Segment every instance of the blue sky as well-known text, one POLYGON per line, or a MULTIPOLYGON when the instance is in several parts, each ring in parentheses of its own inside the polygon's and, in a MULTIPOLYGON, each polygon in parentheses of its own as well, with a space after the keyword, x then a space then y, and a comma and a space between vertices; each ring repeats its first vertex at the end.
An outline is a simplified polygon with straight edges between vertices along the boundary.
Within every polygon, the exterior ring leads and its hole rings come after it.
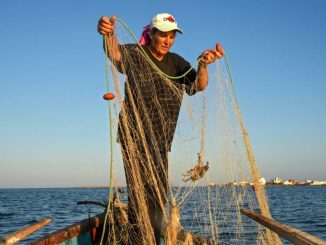
POLYGON ((106 90, 102 39, 96 31, 97 20, 104 15, 115 15, 124 20, 138 37, 143 26, 147 24, 153 15, 159 12, 171 12, 176 18, 185 35, 178 36, 172 51, 179 53, 192 64, 203 50, 214 47, 217 40, 222 43, 230 61, 240 105, 262 175, 268 179, 278 175, 283 178, 310 179, 326 179, 326 110, 326 77, 325 64, 326 50, 324 46, 326 42, 326 2, 321 0, 309 1, 261 1, 257 0, 247 1, 145 1, 81 1, 22 0, 18 1, 2 1, 0 5, 0 116, 0 187, 51 187, 108 185, 108 129, 107 106, 101 97, 106 90))

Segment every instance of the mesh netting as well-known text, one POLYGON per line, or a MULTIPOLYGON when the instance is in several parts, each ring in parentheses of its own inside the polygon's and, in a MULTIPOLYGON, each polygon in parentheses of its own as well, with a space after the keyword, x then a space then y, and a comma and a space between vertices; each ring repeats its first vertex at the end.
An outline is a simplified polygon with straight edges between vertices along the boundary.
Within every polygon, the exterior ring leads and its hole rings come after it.
POLYGON ((236 98, 226 59, 222 58, 209 66, 209 84, 205 91, 196 93, 195 89, 184 84, 180 80, 168 79, 160 72, 156 70, 125 27, 116 23, 115 35, 121 45, 118 49, 123 57, 119 63, 109 61, 109 75, 111 87, 109 92, 114 92, 117 96, 116 100, 110 101, 113 138, 111 142, 114 171, 112 175, 114 186, 119 187, 123 181, 115 179, 116 173, 126 172, 129 210, 119 202, 119 195, 115 195, 115 199, 112 212, 109 212, 110 226, 109 243, 154 244, 158 239, 156 230, 160 230, 160 238, 168 244, 280 244, 279 238, 240 214, 240 208, 258 211, 269 217, 269 211, 263 187, 259 184, 260 175, 253 156, 248 136, 245 130, 236 98))

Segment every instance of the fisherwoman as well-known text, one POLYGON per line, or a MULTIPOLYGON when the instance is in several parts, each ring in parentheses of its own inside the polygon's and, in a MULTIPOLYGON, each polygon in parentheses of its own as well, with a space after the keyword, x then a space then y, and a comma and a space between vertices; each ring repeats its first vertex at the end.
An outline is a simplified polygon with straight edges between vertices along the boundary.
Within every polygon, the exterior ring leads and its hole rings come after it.
POLYGON ((193 95, 197 92, 205 90, 208 83, 208 73, 207 66, 223 56, 223 49, 207 49, 199 56, 200 60, 196 71, 183 57, 170 51, 178 34, 182 34, 182 30, 178 26, 177 22, 171 14, 165 13, 159 13, 153 17, 150 23, 145 27, 138 44, 119 44, 115 35, 115 25, 116 17, 101 17, 97 25, 98 32, 106 38, 108 56, 119 72, 125 74, 127 78, 125 85, 125 96, 123 106, 121 110, 118 131, 118 141, 121 146, 125 171, 128 194, 128 219, 133 228, 131 232, 133 238, 129 240, 130 244, 142 244, 148 239, 142 229, 142 211, 147 210, 153 231, 155 243, 159 245, 163 221, 164 208, 168 198, 168 153, 170 153, 184 91, 189 95, 193 95), (169 83, 162 75, 162 73, 172 77, 177 77, 187 72, 189 71, 186 75, 177 79, 171 79, 169 83), (160 71, 159 73, 153 66, 149 68, 146 58, 151 60, 160 71), (147 58, 141 51, 141 47, 146 52, 147 58), (145 203, 146 208, 140 206, 145 203))

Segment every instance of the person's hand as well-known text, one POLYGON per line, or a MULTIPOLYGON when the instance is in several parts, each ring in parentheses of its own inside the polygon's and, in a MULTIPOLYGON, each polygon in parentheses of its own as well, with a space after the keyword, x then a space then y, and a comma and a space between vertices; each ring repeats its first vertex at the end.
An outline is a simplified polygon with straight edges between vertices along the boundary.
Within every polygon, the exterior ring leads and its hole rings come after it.
POLYGON ((108 17, 104 16, 99 19, 97 27, 98 32, 102 35, 106 35, 109 36, 113 34, 114 34, 114 30, 115 28, 114 23, 117 17, 113 16, 109 19, 108 17))
POLYGON ((199 57, 200 59, 199 63, 203 65, 205 65, 210 64, 214 62, 219 58, 223 57, 224 55, 224 50, 222 48, 221 44, 217 43, 216 45, 216 49, 210 49, 203 52, 199 57))

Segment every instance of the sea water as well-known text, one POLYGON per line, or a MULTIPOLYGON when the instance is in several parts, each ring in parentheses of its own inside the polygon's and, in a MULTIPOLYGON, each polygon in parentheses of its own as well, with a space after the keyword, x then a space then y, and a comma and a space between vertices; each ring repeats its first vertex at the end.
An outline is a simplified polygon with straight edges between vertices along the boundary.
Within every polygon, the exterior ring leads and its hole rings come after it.
MULTIPOLYGON (((49 224, 19 244, 23 244, 36 239, 48 233, 67 226, 93 215, 103 212, 103 207, 95 206, 76 205, 77 202, 83 200, 97 200, 105 203, 109 193, 107 188, 39 188, 35 189, 0 189, 0 237, 3 237, 24 227, 30 225, 46 217, 50 217, 54 220, 49 224)), ((270 210, 274 219, 280 222, 309 233, 322 239, 326 240, 326 186, 267 186, 266 189, 269 201, 270 210)), ((126 201, 125 193, 121 198, 126 201)), ((191 210, 182 210, 185 212, 191 212, 191 210)), ((291 244, 284 240, 284 244, 291 244)), ((182 225, 186 227, 187 223, 182 225)))

